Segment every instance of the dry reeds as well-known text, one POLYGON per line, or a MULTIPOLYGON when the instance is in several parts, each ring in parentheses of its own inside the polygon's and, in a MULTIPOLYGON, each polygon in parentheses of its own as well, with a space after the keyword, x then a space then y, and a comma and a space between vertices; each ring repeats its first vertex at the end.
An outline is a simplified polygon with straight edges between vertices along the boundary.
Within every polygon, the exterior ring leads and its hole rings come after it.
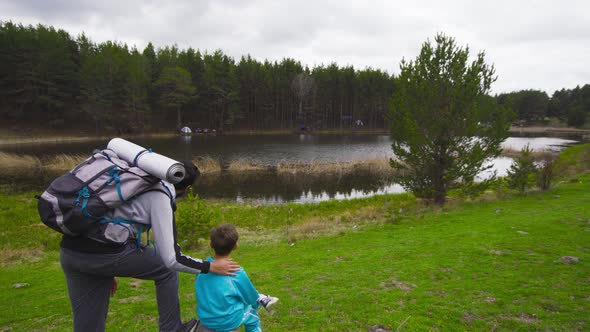
MULTIPOLYGON (((287 161, 280 162, 275 166, 269 166, 253 160, 241 159, 233 161, 224 168, 220 160, 208 156, 193 158, 193 162, 203 174, 217 174, 224 172, 236 174, 254 172, 276 171, 279 176, 347 176, 361 173, 388 176, 395 171, 390 167, 388 158, 371 160, 339 162, 323 161, 299 162, 287 161)), ((63 172, 73 169, 89 156, 80 154, 61 154, 53 156, 40 158, 35 156, 0 152, 0 168, 3 174, 10 175, 20 175, 33 172, 63 172)))
POLYGON ((193 160, 193 163, 197 166, 201 173, 211 173, 220 172, 221 170, 221 165, 219 161, 207 156, 204 157, 199 157, 193 160))
POLYGON ((268 169, 266 166, 251 160, 241 159, 239 159, 231 162, 227 169, 227 171, 232 172, 251 172, 264 171, 268 169))
POLYGON ((393 170, 389 165, 389 160, 385 158, 383 159, 361 161, 333 162, 314 161, 309 163, 297 162, 280 162, 277 166, 277 173, 280 175, 331 175, 343 176, 353 174, 359 172, 364 172, 373 174, 386 175, 392 174, 393 170))
POLYGON ((10 153, 0 152, 0 167, 5 175, 23 175, 27 173, 50 171, 66 171, 72 169, 86 159, 86 156, 80 155, 74 155, 62 154, 41 159, 35 156, 27 155, 21 155, 10 153))
MULTIPOLYGON (((517 158, 521 156, 522 152, 521 150, 517 150, 508 148, 507 149, 503 149, 501 153, 501 156, 512 158, 517 158)), ((558 154, 553 152, 547 151, 532 151, 531 154, 535 159, 542 157, 545 153, 558 154)))
POLYGON ((0 168, 5 175, 23 174, 24 173, 34 171, 40 171, 42 168, 42 164, 39 158, 33 156, 25 155, 21 155, 10 153, 0 152, 0 168))
POLYGON ((67 171, 72 169, 89 157, 87 155, 77 154, 70 155, 68 154, 61 154, 44 159, 43 160, 43 168, 53 171, 67 171))

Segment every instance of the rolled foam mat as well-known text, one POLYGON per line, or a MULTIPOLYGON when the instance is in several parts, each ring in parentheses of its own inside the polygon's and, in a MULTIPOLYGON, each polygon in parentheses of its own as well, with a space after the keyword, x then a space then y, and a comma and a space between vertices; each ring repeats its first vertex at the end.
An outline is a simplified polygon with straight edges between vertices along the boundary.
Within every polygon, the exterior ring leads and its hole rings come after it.
POLYGON ((107 148, 115 152, 119 157, 127 162, 131 165, 135 165, 142 169, 146 172, 161 179, 169 182, 173 184, 181 181, 184 177, 185 173, 185 169, 182 163, 157 153, 148 150, 138 145, 121 138, 114 138, 108 143, 107 148))

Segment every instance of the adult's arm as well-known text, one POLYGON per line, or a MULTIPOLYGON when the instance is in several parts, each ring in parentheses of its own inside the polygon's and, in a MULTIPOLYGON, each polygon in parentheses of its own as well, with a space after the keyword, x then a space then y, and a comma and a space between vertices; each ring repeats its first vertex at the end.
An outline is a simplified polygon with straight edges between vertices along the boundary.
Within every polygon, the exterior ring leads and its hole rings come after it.
POLYGON ((173 270, 194 274, 201 273, 208 273, 210 269, 210 262, 206 262, 183 254, 180 247, 177 242, 177 235, 176 228, 173 217, 173 211, 171 206, 169 197, 161 192, 156 191, 145 193, 149 205, 148 209, 154 238, 157 250, 166 267, 173 270))
POLYGON ((150 195, 146 201, 150 203, 149 210, 153 233, 157 249, 165 265, 170 269, 194 274, 210 272, 225 275, 234 275, 233 272, 239 270, 239 265, 230 259, 223 260, 219 260, 215 262, 206 262, 196 258, 191 257, 182 253, 181 248, 178 244, 176 227, 173 216, 173 213, 169 198, 166 194, 158 191, 150 192, 143 195, 150 195))

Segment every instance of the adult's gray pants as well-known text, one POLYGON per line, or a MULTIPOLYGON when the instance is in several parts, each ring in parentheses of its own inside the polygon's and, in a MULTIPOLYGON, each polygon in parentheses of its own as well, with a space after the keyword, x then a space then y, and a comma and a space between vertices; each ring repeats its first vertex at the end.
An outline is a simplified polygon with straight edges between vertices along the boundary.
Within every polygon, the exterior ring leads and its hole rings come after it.
POLYGON ((66 278, 68 291, 73 312, 74 332, 84 332, 105 331, 105 327, 112 283, 115 276, 151 280, 155 282, 159 319, 159 331, 171 331, 175 332, 181 330, 180 308, 178 294, 178 273, 167 268, 158 255, 154 254, 154 249, 150 247, 141 250, 137 248, 135 243, 128 243, 122 252, 114 254, 93 254, 78 252, 63 248, 60 251, 60 260, 66 278))

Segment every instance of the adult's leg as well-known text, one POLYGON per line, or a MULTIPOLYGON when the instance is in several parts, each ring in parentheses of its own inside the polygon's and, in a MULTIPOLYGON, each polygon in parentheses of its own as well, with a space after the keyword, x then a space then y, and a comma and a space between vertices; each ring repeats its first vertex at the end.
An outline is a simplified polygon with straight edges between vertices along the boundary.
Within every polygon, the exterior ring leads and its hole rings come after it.
MULTIPOLYGON (((151 247, 141 250, 136 247, 135 243, 128 243, 121 253, 113 254, 88 254, 62 249, 62 264, 68 280, 68 284, 73 283, 74 292, 70 296, 73 308, 75 303, 81 303, 76 309, 80 312, 88 312, 95 315, 99 312, 86 302, 80 302, 77 298, 85 296, 85 290, 92 289, 92 285, 99 288, 97 280, 104 278, 104 284, 101 284, 100 289, 106 288, 106 304, 100 307, 106 307, 104 317, 108 308, 109 293, 113 276, 130 277, 148 280, 154 280, 155 284, 159 315, 159 323, 160 331, 177 331, 181 329, 180 308, 178 296, 178 276, 176 271, 169 270, 151 247), (79 274, 86 276, 88 278, 79 278, 79 274)), ((104 302, 103 298, 98 298, 100 305, 104 302)), ((84 331, 94 331, 94 329, 87 329, 84 331)))
POLYGON ((155 283, 159 317, 159 327, 161 332, 168 331, 179 331, 182 325, 180 314, 180 307, 178 293, 179 284, 178 277, 178 272, 168 269, 152 247, 148 247, 141 250, 136 248, 134 244, 130 244, 118 258, 116 263, 112 268, 113 275, 124 277, 130 277, 147 280, 153 280, 155 283))
POLYGON ((69 255, 67 251, 62 250, 60 253, 60 259, 66 279, 68 291, 73 313, 73 323, 75 332, 100 332, 105 331, 105 326, 113 277, 89 274, 84 272, 84 265, 89 261, 81 261, 75 256, 69 255))

